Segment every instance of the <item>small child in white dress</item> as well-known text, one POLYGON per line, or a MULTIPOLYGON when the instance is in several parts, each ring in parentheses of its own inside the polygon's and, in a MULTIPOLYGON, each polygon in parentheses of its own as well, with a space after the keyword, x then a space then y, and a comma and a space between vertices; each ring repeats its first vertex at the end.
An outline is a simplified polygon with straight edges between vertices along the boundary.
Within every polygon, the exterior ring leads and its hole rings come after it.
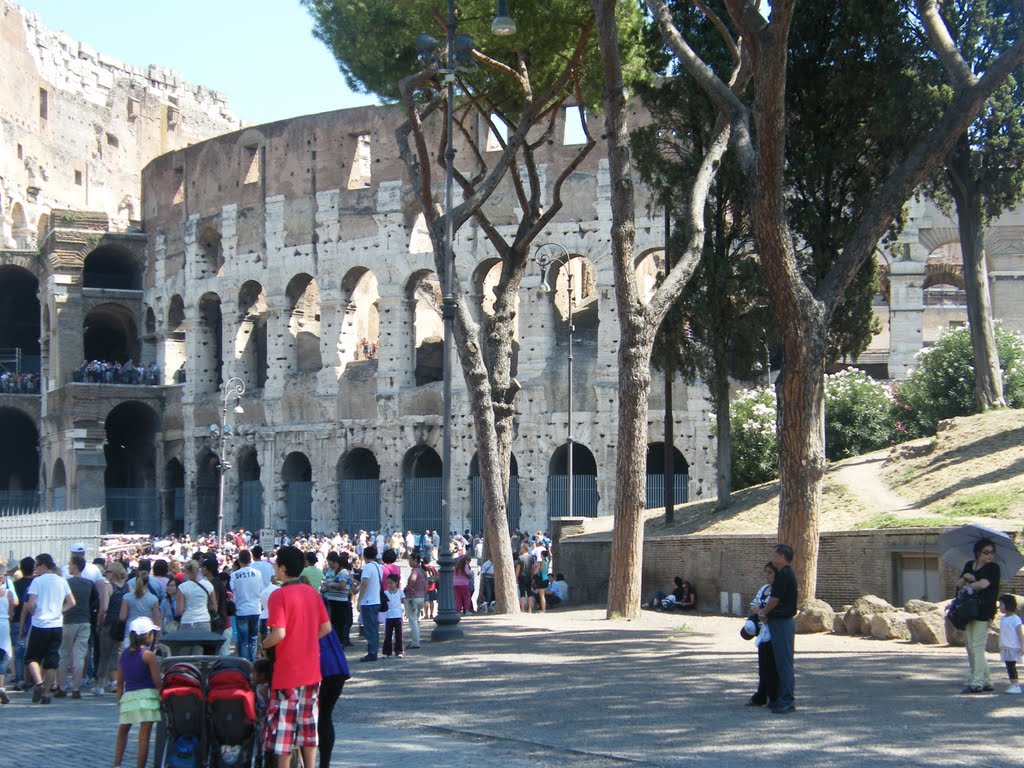
POLYGON ((999 605, 1002 615, 1000 626, 1000 655, 1006 666, 1010 683, 1005 693, 1012 694, 1022 694, 1018 679, 1017 664, 1021 663, 1022 651, 1024 647, 1024 623, 1016 613, 1017 603, 1014 595, 1006 594, 999 597, 999 605))

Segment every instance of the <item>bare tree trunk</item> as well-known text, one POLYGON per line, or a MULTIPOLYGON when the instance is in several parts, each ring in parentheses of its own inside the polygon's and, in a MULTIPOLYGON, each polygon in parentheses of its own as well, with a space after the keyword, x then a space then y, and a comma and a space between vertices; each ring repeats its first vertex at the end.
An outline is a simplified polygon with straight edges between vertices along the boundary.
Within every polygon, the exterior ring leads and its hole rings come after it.
POLYGON ((990 292, 983 240, 983 226, 980 195, 970 171, 970 149, 964 136, 958 143, 947 162, 947 174, 956 209, 960 235, 968 320, 974 359, 976 404, 979 412, 1006 406, 995 335, 990 292))
POLYGON ((664 407, 663 438, 664 444, 663 467, 663 498, 665 513, 665 524, 670 525, 674 524, 675 510, 674 487, 675 477, 673 426, 673 399, 672 395, 674 379, 674 373, 665 372, 664 377, 664 407))
POLYGON ((717 478, 717 510, 726 510, 730 504, 732 476, 731 455, 731 429, 729 409, 730 395, 730 386, 724 358, 716 356, 714 379, 709 383, 714 392, 713 400, 716 414, 717 462, 716 470, 717 478))

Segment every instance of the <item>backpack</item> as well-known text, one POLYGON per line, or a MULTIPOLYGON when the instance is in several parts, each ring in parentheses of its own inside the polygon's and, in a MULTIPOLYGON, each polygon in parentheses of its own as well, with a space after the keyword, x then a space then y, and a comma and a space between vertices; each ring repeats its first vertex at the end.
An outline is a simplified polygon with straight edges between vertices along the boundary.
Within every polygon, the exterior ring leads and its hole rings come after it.
POLYGON ((124 596, 128 593, 128 587, 126 583, 120 587, 113 587, 108 606, 105 622, 110 628, 110 638, 116 641, 120 642, 124 640, 126 622, 119 621, 120 611, 124 596))

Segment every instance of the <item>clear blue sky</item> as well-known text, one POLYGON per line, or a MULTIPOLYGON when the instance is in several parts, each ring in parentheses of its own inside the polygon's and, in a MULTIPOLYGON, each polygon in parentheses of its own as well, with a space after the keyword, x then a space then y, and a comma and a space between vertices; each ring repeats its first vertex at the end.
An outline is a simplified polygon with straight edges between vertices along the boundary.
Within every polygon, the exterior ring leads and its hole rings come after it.
POLYGON ((296 116, 377 102, 373 97, 350 93, 328 48, 312 36, 312 18, 297 0, 64 0, 14 0, 21 6, 39 14, 45 26, 63 32, 95 49, 137 66, 160 65, 177 70, 185 80, 225 92, 235 114, 246 122, 257 124, 296 116))

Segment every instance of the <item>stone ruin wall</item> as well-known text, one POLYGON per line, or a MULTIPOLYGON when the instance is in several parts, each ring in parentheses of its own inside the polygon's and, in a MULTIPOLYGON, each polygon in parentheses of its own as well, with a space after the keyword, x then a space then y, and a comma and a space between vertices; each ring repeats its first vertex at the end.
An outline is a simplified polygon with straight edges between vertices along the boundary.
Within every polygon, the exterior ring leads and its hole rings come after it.
MULTIPOLYGON (((286 494, 281 464, 291 452, 303 452, 312 464, 314 530, 338 525, 338 461, 352 448, 370 449, 380 465, 382 525, 402 528, 403 470, 410 450, 421 444, 440 452, 440 381, 416 386, 416 342, 425 335, 418 327, 440 328, 437 308, 426 307, 415 281, 434 270, 434 259, 393 138, 401 113, 393 108, 367 107, 296 118, 223 135, 155 159, 143 172, 143 206, 147 245, 144 304, 156 322, 156 353, 167 377, 183 362, 186 370, 183 439, 165 447, 164 455, 181 459, 193 490, 199 455, 215 447, 208 425, 217 421, 220 404, 216 349, 222 349, 220 378, 242 377, 248 389, 232 457, 255 448, 261 468, 266 527, 284 528, 286 494), (258 382, 250 343, 259 326, 266 327, 267 381, 258 382), (365 329, 379 326, 379 354, 375 360, 361 360, 357 347, 365 329), (217 306, 223 322, 217 340, 210 312, 217 306)), ((578 308, 572 435, 594 453, 601 515, 614 510, 618 335, 610 245, 610 211, 608 166, 597 147, 565 184, 563 212, 537 242, 554 241, 586 260, 587 296, 578 308)), ((567 436, 565 328, 550 294, 539 294, 540 272, 532 267, 519 293, 518 418, 513 450, 518 466, 524 526, 546 527, 546 485, 551 457, 567 436)), ((675 444, 689 465, 689 498, 714 494, 713 442, 704 387, 679 384, 675 386, 675 444)), ((468 527, 469 469, 475 450, 467 399, 461 375, 456 374, 452 526, 468 527)), ((479 228, 470 222, 458 233, 455 248, 459 277, 479 318, 495 256, 479 228)), ((506 183, 488 204, 491 217, 509 237, 518 221, 512 191, 506 183)), ((560 166, 575 149, 554 142, 539 156, 548 193, 560 166)), ((639 218, 637 254, 661 252, 661 220, 639 218)), ((655 378, 649 422, 650 442, 662 441, 662 382, 655 378)), ((225 520, 237 522, 238 474, 229 472, 225 520)), ((434 168, 434 198, 443 200, 443 176, 434 168)))
POLYGON ((240 127, 240 122, 231 114, 224 94, 183 81, 174 70, 156 66, 140 67, 128 65, 44 26, 38 15, 22 9, 10 0, 0 0, 0 248, 36 249, 53 208, 105 212, 113 228, 122 231, 141 218, 140 183, 142 167, 155 156, 196 141, 240 127))

